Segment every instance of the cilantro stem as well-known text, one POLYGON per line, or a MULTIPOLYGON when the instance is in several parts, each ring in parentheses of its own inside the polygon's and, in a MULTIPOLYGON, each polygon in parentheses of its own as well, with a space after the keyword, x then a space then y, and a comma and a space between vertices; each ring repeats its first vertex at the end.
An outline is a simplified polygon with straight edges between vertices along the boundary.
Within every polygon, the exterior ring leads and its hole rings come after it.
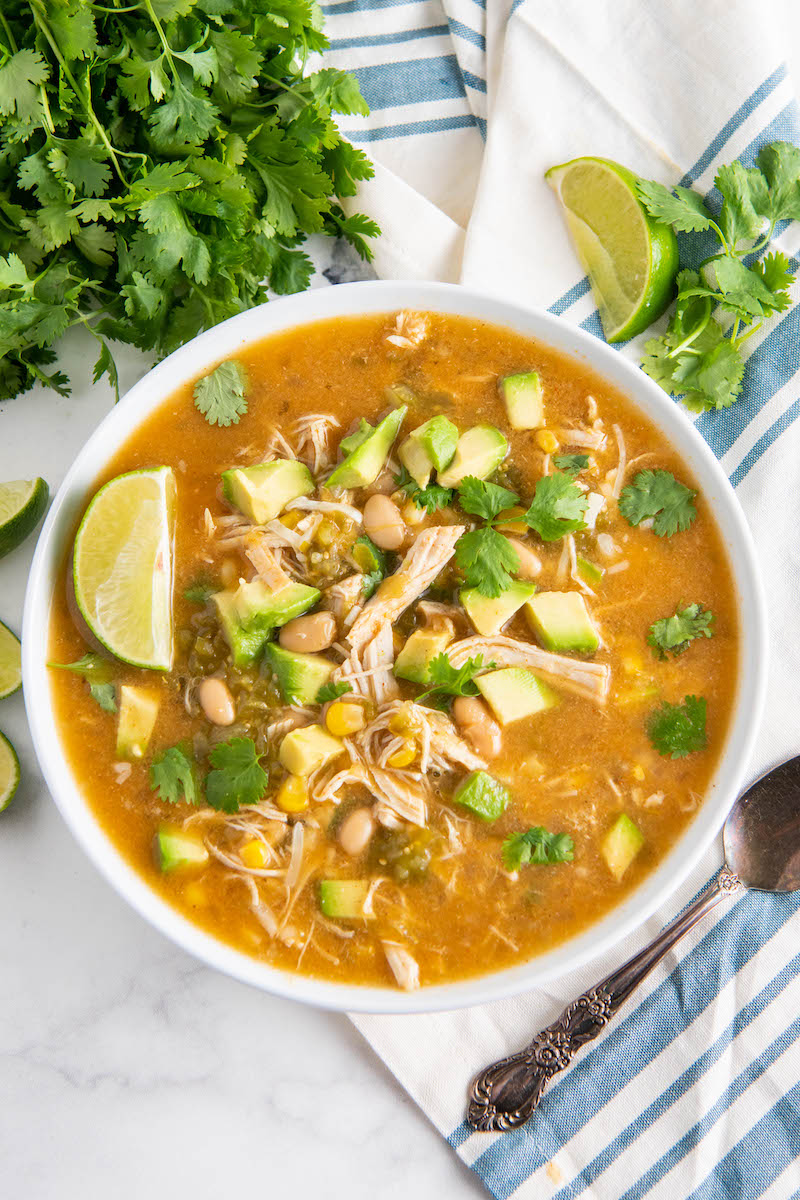
POLYGON ((109 140, 106 132, 93 110, 87 86, 86 94, 83 93, 61 52, 59 47, 52 34, 44 15, 39 12, 41 0, 29 0, 29 6, 31 10, 36 24, 44 35, 61 67, 65 77, 70 84, 75 94, 82 103, 83 108, 108 151, 115 170, 122 184, 127 188, 127 181, 121 170, 114 148, 109 140))
POLYGON ((712 308, 709 296, 704 298, 705 308, 705 315, 700 324, 678 345, 670 351, 669 357, 675 357, 682 352, 686 352, 699 335, 705 330, 711 317, 712 308))
POLYGON ((749 253, 754 254, 759 253, 762 249, 768 245, 774 232, 776 221, 772 220, 766 233, 754 244, 749 253))
POLYGON ((12 53, 16 53, 18 48, 9 25, 8 24, 1 10, 0 13, 0 23, 5 31, 12 53))
POLYGON ((178 75, 171 48, 166 38, 160 21, 153 8, 150 0, 144 0, 144 5, 158 35, 164 49, 164 54, 168 61, 174 84, 177 86, 183 87, 178 75))
POLYGON ((738 340, 738 341, 733 338, 731 339, 735 344, 737 349, 747 340, 752 336, 759 331, 762 326, 763 322, 760 322, 752 326, 738 340))

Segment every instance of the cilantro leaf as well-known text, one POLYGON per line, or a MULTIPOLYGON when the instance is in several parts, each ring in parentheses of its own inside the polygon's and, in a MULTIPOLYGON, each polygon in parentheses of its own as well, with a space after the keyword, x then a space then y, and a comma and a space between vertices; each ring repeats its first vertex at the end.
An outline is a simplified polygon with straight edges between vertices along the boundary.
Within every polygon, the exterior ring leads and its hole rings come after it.
POLYGON ((657 182, 640 179, 637 183, 637 194, 649 213, 659 221, 671 225, 679 232, 700 232, 711 228, 712 217, 698 193, 682 187, 671 189, 657 182))
POLYGON ((116 695, 116 689, 114 683, 100 683, 89 681, 89 689, 91 696, 103 711, 114 713, 118 710, 116 695))
POLYGON ((446 696, 478 696, 479 690, 473 679, 478 673, 495 668, 494 662, 485 664, 481 655, 469 659, 459 668, 453 667, 445 653, 441 653, 431 660, 429 668, 429 687, 417 697, 418 704, 429 697, 446 696))
POLYGON ((710 610, 703 611, 701 604, 693 603, 678 611, 672 616, 658 620, 651 625, 647 640, 658 657, 666 660, 668 651, 677 656, 687 649, 691 640, 704 637, 709 638, 714 634, 710 626, 715 618, 710 610))
POLYGON ((769 207, 767 215, 774 221, 800 219, 800 150, 790 143, 779 141, 762 147, 758 153, 757 162, 769 185, 769 207))
POLYGON ((419 488, 416 482, 408 473, 406 468, 402 467, 395 479, 398 489, 403 490, 417 507, 426 509, 429 514, 448 506, 452 501, 454 494, 453 490, 437 484, 430 484, 424 489, 419 488))
POLYGON ((39 88, 48 78, 50 70, 38 50, 24 48, 11 55, 0 69, 0 113, 9 116, 16 116, 22 125, 32 125, 42 120, 44 115, 39 88))
POLYGON ((682 704, 672 704, 665 701, 651 713, 647 723, 647 732, 654 747, 662 756, 676 759, 685 757, 690 753, 704 749, 707 744, 706 721, 706 700, 688 694, 682 704))
POLYGON ((206 777, 205 783, 206 799, 212 808, 229 813, 237 812, 241 806, 255 804, 262 798, 268 783, 268 774, 260 765, 254 741, 249 738, 238 737, 216 745, 208 756, 213 768, 206 777))
POLYGON ((184 591, 184 596, 187 601, 198 606, 204 606, 208 601, 219 589, 219 587, 206 580, 200 579, 189 585, 184 591))
POLYGON ((655 518, 653 529, 658 536, 669 536, 689 528, 697 516, 693 502, 696 492, 677 481, 671 473, 663 469, 639 471, 632 483, 622 489, 619 501, 619 510, 631 526, 638 526, 644 519, 655 518))
POLYGON ((516 493, 499 485, 481 480, 472 476, 466 476, 458 486, 459 502, 464 511, 492 522, 500 513, 516 504, 520 497, 516 493))
POLYGON ((179 746, 175 746, 164 750, 150 765, 150 783, 153 790, 158 791, 160 800, 173 804, 184 802, 192 804, 198 804, 198 794, 194 763, 179 746))
POLYGON ((365 600, 371 597, 385 577, 383 571, 378 569, 363 573, 362 588, 362 593, 365 600))
POLYGON ((507 538, 490 526, 464 533, 456 543, 454 558, 457 566, 463 571, 467 587, 475 587, 482 596, 497 597, 511 585, 513 575, 520 567, 519 556, 507 538))
POLYGON ((557 469, 566 474, 571 474, 574 476, 589 466, 589 454, 568 454, 554 457, 554 463, 557 469))
POLYGON ((763 206, 766 190, 765 178, 757 168, 749 170, 737 161, 729 165, 720 167, 715 179, 715 184, 723 198, 723 204, 719 217, 719 225, 731 248, 735 248, 742 239, 753 239, 758 235, 764 220, 762 213, 757 211, 753 201, 754 197, 763 206))
POLYGON ((550 833, 542 827, 532 827, 525 831, 512 832, 503 842, 501 853, 504 866, 509 871, 517 871, 522 866, 528 864, 542 865, 573 861, 574 853, 574 842, 570 835, 550 833))
POLYGON ((211 425, 229 426, 238 423, 241 416, 247 412, 248 407, 245 393, 247 386, 247 375, 244 367, 237 360, 228 360, 219 364, 213 371, 196 382, 194 388, 194 397, 195 405, 211 425))
POLYGON ((587 497, 574 483, 571 475, 557 471, 548 476, 543 476, 537 483, 531 504, 524 517, 529 526, 535 530, 543 541, 555 541, 569 533, 578 532, 586 528, 584 516, 588 503, 587 497))
POLYGON ((81 676, 88 682, 101 684, 110 682, 113 674, 112 664, 105 658, 99 654, 92 652, 88 652, 73 663, 60 663, 50 662, 46 665, 52 668, 69 671, 81 676))
POLYGON ((319 690, 316 697, 316 703, 321 705, 329 701, 335 700, 343 695, 352 691, 352 685, 344 680, 339 682, 327 683, 322 685, 319 690))

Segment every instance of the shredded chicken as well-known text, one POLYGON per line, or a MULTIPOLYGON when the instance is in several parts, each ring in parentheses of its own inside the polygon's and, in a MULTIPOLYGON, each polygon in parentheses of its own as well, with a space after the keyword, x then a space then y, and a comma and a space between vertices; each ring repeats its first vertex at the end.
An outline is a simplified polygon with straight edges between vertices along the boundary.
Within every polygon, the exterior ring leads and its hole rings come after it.
POLYGON ((333 457, 330 453, 329 442, 331 433, 340 427, 340 423, 336 418, 326 414, 310 414, 300 418, 294 423, 293 431, 297 440, 297 456, 304 461, 315 475, 327 470, 332 464, 333 457))
POLYGON ((406 310, 397 313, 394 327, 386 336, 386 341, 394 345, 405 348, 413 348, 424 340, 428 333, 429 327, 429 320, 427 316, 406 310))
POLYGON ((621 491, 626 471, 627 454, 625 441, 623 433, 618 424, 614 424, 613 429, 617 441, 619 458, 615 473, 612 494, 613 498, 618 499, 621 491))
POLYGON ((570 428, 559 430, 559 440, 563 443, 595 450, 601 450, 605 447, 607 439, 605 433, 598 429, 588 430, 570 428))
POLYGON ((387 810, 392 816, 419 826, 425 826, 427 819, 427 789, 424 783, 417 780, 403 772, 370 766, 368 772, 370 787, 378 801, 374 809, 375 817, 384 824, 393 824, 384 819, 387 810))
POLYGON ((333 513, 343 516, 348 520, 360 525, 363 521, 363 516, 360 510, 349 504, 342 502, 312 500, 307 497, 300 497, 285 504, 287 510, 298 509, 323 513, 333 513))
POLYGON ((344 626, 350 613, 355 609, 360 611, 364 593, 365 576, 358 572, 328 587, 325 591, 323 597, 323 603, 328 610, 332 612, 340 626, 344 626))
POLYGON ((485 662, 494 661, 499 667, 510 666, 527 666, 556 681, 563 687, 598 703, 604 703, 608 695, 611 674, 609 666, 569 658, 502 635, 490 637, 473 637, 459 641, 445 651, 452 665, 459 668, 471 657, 482 653, 485 662))
POLYGON ((399 986, 407 991, 416 990, 420 986, 419 966, 409 951, 397 944, 383 941, 383 947, 387 962, 399 986))
POLYGON ((288 585, 292 581, 282 567, 279 559, 280 551, 276 554, 270 546, 268 540, 262 531, 254 530, 245 537, 245 553, 254 567, 259 578, 273 591, 277 591, 288 585))
POLYGON ((393 625, 405 609, 426 590, 451 558, 458 540, 466 528, 461 525, 431 527, 422 531, 396 571, 382 582, 375 594, 367 603, 351 627, 349 640, 354 649, 360 649, 375 637, 384 623, 393 625))
POLYGON ((394 640, 391 626, 387 623, 382 626, 373 640, 364 648, 362 657, 365 670, 373 671, 377 668, 384 668, 368 677, 373 699, 380 705, 395 698, 399 693, 399 687, 392 670, 394 662, 394 640))

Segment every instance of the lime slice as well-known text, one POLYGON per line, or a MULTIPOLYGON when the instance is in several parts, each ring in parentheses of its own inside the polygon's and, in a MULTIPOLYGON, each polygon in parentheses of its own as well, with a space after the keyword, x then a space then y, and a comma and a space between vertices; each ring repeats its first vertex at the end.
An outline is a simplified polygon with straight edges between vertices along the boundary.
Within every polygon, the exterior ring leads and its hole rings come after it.
POLYGON ((673 295, 673 286, 678 267, 678 249, 675 235, 670 227, 651 218, 638 199, 636 192, 637 177, 625 167, 607 159, 585 157, 552 167, 544 176, 559 198, 578 257, 592 285, 606 339, 610 343, 624 341, 643 331, 665 310, 673 295))
POLYGON ((73 569, 74 590, 77 604, 92 633, 114 656, 138 667, 169 670, 172 660, 172 559, 175 505, 175 479, 171 468, 162 467, 123 474, 108 482, 92 499, 75 538, 73 569))
POLYGON ((43 478, 37 478, 33 480, 22 480, 0 483, 0 559, 8 554, 21 544, 33 530, 45 512, 49 497, 49 487, 43 478))
POLYGON ((22 676, 21 671, 21 649, 19 639, 0 621, 0 699, 7 697, 18 690, 21 685, 22 676))
POLYGON ((20 781, 20 769, 18 757, 11 742, 0 732, 0 812, 4 811, 12 801, 20 781))

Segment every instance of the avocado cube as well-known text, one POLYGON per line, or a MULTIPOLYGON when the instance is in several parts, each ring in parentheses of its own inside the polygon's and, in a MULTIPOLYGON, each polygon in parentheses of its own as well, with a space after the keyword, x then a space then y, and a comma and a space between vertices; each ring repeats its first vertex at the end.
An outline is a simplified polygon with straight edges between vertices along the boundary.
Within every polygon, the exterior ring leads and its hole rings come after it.
POLYGON ((499 723, 503 726, 553 707, 559 703, 559 696, 527 668, 512 667, 489 672, 478 677, 475 681, 481 693, 488 703, 499 723))
POLYGON ((451 462, 455 453, 459 435, 457 427, 443 415, 437 415, 413 431, 400 446, 398 457, 420 488, 426 487, 434 470, 443 471, 451 462))
POLYGON ((319 902, 321 914, 334 919, 357 919, 371 915, 364 912, 364 907, 369 889, 369 883, 365 880, 321 880, 319 884, 319 902))
MULTIPOLYGON (((358 444, 351 448, 342 462, 334 470, 327 481, 327 486, 333 488, 355 488, 369 486, 381 472, 407 412, 407 405, 401 405, 391 413, 373 429, 358 439, 358 444)), ((354 443, 352 437, 343 441, 343 447, 347 442, 352 447, 354 443)))
POLYGON ((466 476, 473 476, 482 480, 487 479, 500 465, 506 456, 508 449, 507 439, 496 427, 488 425, 479 425, 470 429, 459 438, 453 458, 447 469, 438 475, 439 482, 443 487, 456 488, 466 476))
POLYGON ((506 406, 509 422, 512 428, 518 430, 527 430, 541 428, 544 424, 544 411, 541 381, 536 370, 507 376, 500 380, 500 389, 506 406))
POLYGON ((516 580, 500 596, 492 598, 482 595, 477 588, 462 588, 460 592, 460 600, 478 633, 484 636, 494 636, 536 592, 536 584, 516 580))
POLYGON ((598 648, 600 639, 598 632, 587 609, 585 600, 581 592, 540 592, 526 603, 526 612, 530 626, 543 647, 549 651, 594 654, 598 648))
POLYGON ((144 756, 155 724, 160 704, 159 698, 148 690, 130 685, 123 685, 120 689, 120 698, 116 748, 117 757, 123 759, 138 759, 144 756))
POLYGON ((274 643, 268 643, 265 653, 282 693, 284 700, 289 704, 314 704, 321 687, 328 682, 335 669, 337 664, 317 654, 297 653, 289 651, 274 643))
POLYGON ((627 814, 622 813, 605 835, 601 843, 600 849, 614 878, 619 881, 644 845, 645 840, 640 830, 627 814))
POLYGON ((248 583, 242 583, 236 590, 218 592, 211 598, 220 619, 222 630, 231 649, 234 665, 240 667, 253 662, 262 651, 273 629, 304 613, 321 599, 317 589, 296 583, 290 583, 274 592, 261 580, 256 579, 248 583))
POLYGON ((262 525, 277 517, 290 501, 312 493, 315 485, 309 469, 302 463, 291 460, 276 460, 243 468, 230 468, 222 473, 222 486, 224 497, 257 524, 262 525))
POLYGON ((281 744, 278 761, 292 774, 307 777, 327 762, 342 753, 345 747, 343 742, 330 734, 318 723, 309 726, 296 729, 286 734, 281 744))
POLYGON ((210 860, 201 835, 197 833, 188 833, 174 826, 162 825, 155 835, 153 847, 156 864, 162 872, 169 872, 178 868, 202 866, 210 860))
POLYGON ((507 788, 484 771, 477 771, 471 775, 457 788, 452 798, 454 802, 466 808, 486 822, 497 820, 506 809, 512 798, 507 788))
POLYGON ((396 676, 419 684, 427 684, 430 679, 430 667, 432 660, 442 653, 453 640, 454 632, 452 626, 430 629, 421 629, 412 633, 397 656, 393 669, 396 676))
POLYGON ((605 569, 592 561, 579 556, 577 559, 577 568, 578 572, 585 581, 590 584, 596 584, 601 581, 605 573, 605 569))

